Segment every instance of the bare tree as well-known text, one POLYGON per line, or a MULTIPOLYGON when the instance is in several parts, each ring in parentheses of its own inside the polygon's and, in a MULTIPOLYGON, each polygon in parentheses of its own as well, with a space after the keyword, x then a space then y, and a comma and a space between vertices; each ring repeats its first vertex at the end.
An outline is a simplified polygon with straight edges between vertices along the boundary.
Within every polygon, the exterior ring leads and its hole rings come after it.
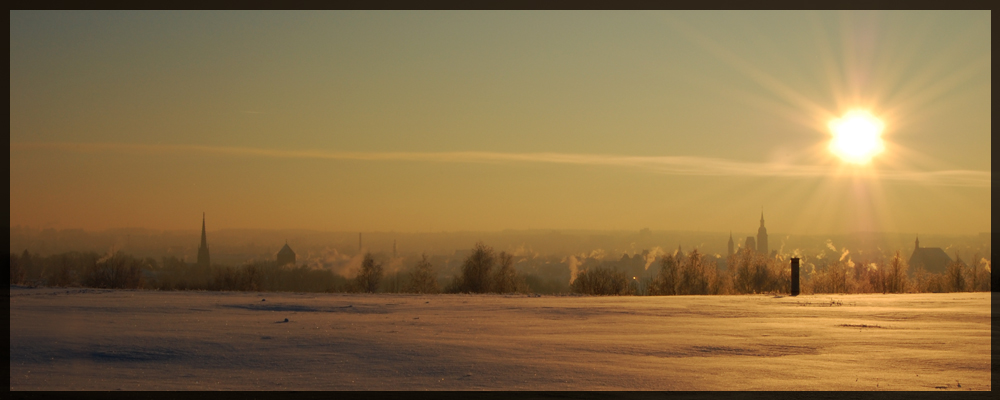
POLYGON ((965 276, 963 269, 964 264, 958 253, 956 253, 956 260, 947 266, 946 271, 947 286, 946 290, 954 292, 958 292, 965 291, 965 276))
POLYGON ((437 279, 435 271, 426 254, 422 254, 422 258, 411 273, 409 285, 407 291, 413 293, 438 293, 438 288, 437 279))
POLYGON ((899 251, 897 250, 890 262, 889 269, 889 292, 896 293, 904 293, 907 289, 907 270, 908 268, 899 251))
POLYGON ((735 271, 735 288, 738 293, 761 293, 767 291, 769 276, 766 260, 750 248, 744 248, 737 253, 735 271))
POLYGON ((513 256, 505 252, 500 252, 497 257, 499 264, 499 268, 494 276, 494 291, 500 293, 515 293, 523 290, 526 285, 522 283, 513 264, 513 256))
POLYGON ((601 267, 596 267, 586 270, 580 271, 577 276, 572 285, 573 292, 581 294, 596 295, 629 295, 633 294, 629 284, 629 280, 625 272, 614 269, 609 269, 601 267))
POLYGON ((378 289, 383 273, 382 264, 376 264, 371 254, 372 253, 366 253, 362 263, 361 270, 357 276, 355 283, 360 291, 368 293, 375 293, 378 289))
POLYGON ((677 285, 679 268, 677 258, 669 255, 662 257, 660 271, 654 279, 650 287, 650 295, 677 295, 677 285))
POLYGON ((117 289, 128 288, 133 289, 142 287, 143 282, 141 261, 134 258, 123 253, 119 252, 104 260, 95 261, 87 273, 85 280, 86 286, 101 288, 112 288, 117 289))
POLYGON ((704 264, 704 257, 697 249, 693 249, 688 255, 687 259, 683 262, 680 275, 680 280, 678 286, 678 294, 685 294, 683 295, 696 294, 701 295, 708 294, 709 280, 710 282, 709 272, 704 264))
POLYGON ((970 291, 976 292, 981 291, 991 291, 991 278, 990 261, 984 258, 980 254, 976 253, 972 258, 966 270, 968 277, 966 280, 970 291))

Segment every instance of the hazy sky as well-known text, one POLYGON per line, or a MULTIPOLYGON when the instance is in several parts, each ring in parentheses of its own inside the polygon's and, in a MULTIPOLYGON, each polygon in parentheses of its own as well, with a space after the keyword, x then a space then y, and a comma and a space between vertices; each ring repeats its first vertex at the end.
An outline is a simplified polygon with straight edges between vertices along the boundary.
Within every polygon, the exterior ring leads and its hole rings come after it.
POLYGON ((762 206, 771 233, 835 233, 861 230, 938 233, 991 232, 991 12, 32 12, 10 11, 10 225, 98 230, 119 227, 197 230, 204 210, 210 228, 300 228, 339 231, 426 231, 536 229, 756 230, 762 206), (853 109, 866 109, 885 122, 886 151, 864 166, 847 165, 827 151, 829 121, 853 109))

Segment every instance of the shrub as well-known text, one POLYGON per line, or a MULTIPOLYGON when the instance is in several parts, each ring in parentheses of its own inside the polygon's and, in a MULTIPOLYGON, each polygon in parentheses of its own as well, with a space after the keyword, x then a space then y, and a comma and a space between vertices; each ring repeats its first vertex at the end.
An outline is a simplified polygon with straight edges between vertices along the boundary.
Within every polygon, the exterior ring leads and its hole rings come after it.
MULTIPOLYGON (((82 284, 81 280, 87 273, 86 265, 92 265, 99 257, 93 253, 84 253, 70 252, 51 256, 41 261, 45 266, 45 278, 47 285, 60 287, 75 286, 82 284)), ((143 270, 148 269, 151 260, 137 260, 143 270)), ((146 282, 142 285, 146 287, 146 282)))
POLYGON ((85 276, 84 282, 86 286, 100 288, 125 289, 125 288, 132 289, 140 288, 143 283, 142 270, 142 262, 131 256, 119 252, 105 259, 94 261, 93 265, 87 272, 85 276))
POLYGON ((244 285, 240 276, 239 272, 236 268, 229 266, 215 266, 213 269, 213 278, 210 287, 211 290, 220 291, 235 291, 244 290, 244 285))
POLYGON ((9 271, 10 279, 10 284, 19 284, 23 283, 24 279, 24 271, 21 266, 20 262, 18 258, 15 254, 11 253, 10 256, 10 262, 8 267, 9 271))
POLYGON ((628 295, 633 294, 628 278, 624 271, 620 271, 616 269, 608 269, 601 267, 596 267, 591 269, 580 271, 572 286, 573 293, 592 295, 628 295))
POLYGON ((649 295, 692 295, 723 294, 729 292, 728 276, 719 272, 714 260, 706 257, 696 249, 690 252, 686 258, 680 250, 673 256, 667 256, 662 259, 660 272, 653 279, 649 287, 649 295))
MULTIPOLYGON (((790 273, 784 269, 784 265, 777 260, 770 259, 749 249, 743 249, 736 255, 733 282, 735 291, 742 294, 776 292, 785 291, 790 282, 790 273)), ((829 283, 838 289, 841 276, 846 276, 846 270, 834 269, 829 283)))

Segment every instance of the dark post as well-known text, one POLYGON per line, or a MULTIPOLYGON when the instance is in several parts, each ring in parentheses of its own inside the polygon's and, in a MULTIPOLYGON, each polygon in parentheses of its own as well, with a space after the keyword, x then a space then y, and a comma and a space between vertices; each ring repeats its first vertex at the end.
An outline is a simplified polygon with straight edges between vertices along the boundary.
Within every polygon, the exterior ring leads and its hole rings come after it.
POLYGON ((799 263, 800 259, 794 256, 791 260, 791 296, 795 296, 799 295, 800 291, 799 286, 799 263))

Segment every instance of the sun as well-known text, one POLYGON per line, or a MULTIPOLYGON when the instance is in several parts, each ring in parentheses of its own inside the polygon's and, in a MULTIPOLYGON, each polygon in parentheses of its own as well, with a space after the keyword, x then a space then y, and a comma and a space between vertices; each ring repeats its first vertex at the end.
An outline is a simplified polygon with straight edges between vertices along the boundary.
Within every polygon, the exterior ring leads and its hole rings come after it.
POLYGON ((883 122, 867 111, 861 110, 855 110, 847 113, 842 117, 829 122, 828 126, 833 136, 829 146, 830 151, 848 163, 860 165, 868 164, 873 157, 883 152, 885 148, 881 135, 884 128, 883 122))

